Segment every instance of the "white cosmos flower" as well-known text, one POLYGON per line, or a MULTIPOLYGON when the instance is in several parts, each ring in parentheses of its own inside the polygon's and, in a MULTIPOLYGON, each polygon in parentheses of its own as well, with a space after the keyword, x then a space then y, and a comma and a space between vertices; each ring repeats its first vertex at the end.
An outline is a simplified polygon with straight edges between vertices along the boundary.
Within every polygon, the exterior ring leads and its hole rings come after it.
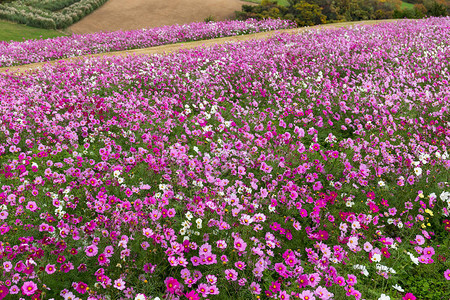
POLYGON ((189 210, 185 215, 188 220, 191 220, 193 216, 191 212, 189 210))
POLYGON ((378 299, 379 300, 391 300, 390 296, 383 294, 382 293, 378 299))
POLYGON ((352 207, 355 203, 352 201, 347 201, 346 204, 347 207, 352 207))
POLYGON ((134 300, 146 300, 146 298, 144 294, 137 294, 134 300))
POLYGON ((396 284, 392 286, 392 287, 400 292, 404 292, 404 290, 400 285, 396 284))
POLYGON ((410 258, 414 264, 418 265, 419 263, 418 257, 417 259, 412 253, 408 252, 407 253, 410 257, 410 258))
POLYGON ((415 169, 414 167, 414 171, 417 176, 420 176, 422 173, 422 169, 420 167, 416 167, 415 169))
POLYGON ((202 219, 199 218, 196 220, 197 228, 200 229, 202 228, 202 219))
POLYGON ((442 201, 448 201, 446 200, 450 199, 450 192, 444 191, 440 194, 440 197, 442 201))
POLYGON ((372 257, 372 261, 376 262, 380 262, 381 260, 381 255, 377 253, 375 253, 372 257))

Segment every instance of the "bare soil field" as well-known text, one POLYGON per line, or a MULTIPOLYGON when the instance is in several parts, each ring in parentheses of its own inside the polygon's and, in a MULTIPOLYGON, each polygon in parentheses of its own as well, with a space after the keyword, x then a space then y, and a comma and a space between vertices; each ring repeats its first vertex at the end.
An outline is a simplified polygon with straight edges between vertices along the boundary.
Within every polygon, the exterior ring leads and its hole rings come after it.
POLYGON ((248 4, 250 3, 238 0, 168 0, 164 1, 158 0, 110 0, 101 7, 77 23, 69 27, 69 31, 79 34, 90 33, 101 31, 129 30, 163 26, 163 25, 184 24, 194 22, 199 22, 210 16, 214 17, 215 21, 220 21, 234 17, 234 12, 241 10, 242 4, 248 4))
POLYGON ((393 19, 387 20, 376 20, 352 22, 334 23, 332 24, 318 25, 310 27, 305 27, 264 32, 245 35, 226 37, 214 39, 189 42, 185 43, 171 44, 148 48, 111 52, 77 57, 61 60, 40 63, 36 63, 18 66, 0 68, 0 73, 10 71, 16 73, 31 71, 47 64, 57 64, 65 61, 78 60, 84 60, 93 57, 103 57, 125 55, 144 55, 161 54, 179 51, 182 49, 190 49, 200 47, 207 47, 217 44, 221 44, 229 42, 235 42, 256 39, 266 39, 280 32, 292 34, 297 34, 309 29, 330 29, 360 24, 375 24, 385 22, 394 22, 399 20, 393 19))

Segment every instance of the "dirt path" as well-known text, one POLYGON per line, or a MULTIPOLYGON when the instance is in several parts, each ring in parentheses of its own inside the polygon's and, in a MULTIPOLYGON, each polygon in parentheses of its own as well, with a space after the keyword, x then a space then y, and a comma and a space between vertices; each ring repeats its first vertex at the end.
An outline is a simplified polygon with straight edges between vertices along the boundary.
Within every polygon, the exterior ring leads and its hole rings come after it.
MULTIPOLYGON (((376 20, 357 22, 350 22, 320 25, 315 26, 281 30, 272 31, 238 36, 218 38, 217 39, 205 40, 183 43, 171 44, 148 48, 111 52, 77 57, 66 59, 66 61, 81 60, 93 57, 103 57, 134 54, 139 55, 144 54, 148 55, 155 54, 161 54, 173 52, 183 49, 190 49, 198 47, 207 47, 216 44, 222 44, 228 42, 232 42, 256 39, 264 39, 274 35, 275 34, 280 32, 293 34, 302 32, 308 29, 319 29, 336 28, 358 24, 375 24, 383 22, 394 22, 399 20, 392 19, 387 20, 376 20)), ((46 64, 55 64, 65 59, 61 59, 55 61, 36 63, 12 67, 8 67, 0 68, 0 73, 8 71, 19 73, 24 72, 38 68, 46 64)))
POLYGON ((240 11, 243 4, 250 4, 239 0, 168 0, 164 1, 158 0, 109 0, 101 7, 69 28, 71 32, 79 34, 90 33, 101 31, 132 30, 150 27, 157 27, 165 25, 182 24, 204 21, 205 18, 212 16, 217 21, 221 21, 233 17, 235 11, 240 11))

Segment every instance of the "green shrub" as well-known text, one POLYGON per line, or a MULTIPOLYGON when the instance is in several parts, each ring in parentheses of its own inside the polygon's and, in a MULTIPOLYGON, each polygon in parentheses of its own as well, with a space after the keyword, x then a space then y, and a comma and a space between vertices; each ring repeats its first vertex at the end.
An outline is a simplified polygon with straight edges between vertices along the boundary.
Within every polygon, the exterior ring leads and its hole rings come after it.
POLYGON ((0 4, 0 18, 6 19, 15 22, 25 24, 30 26, 48 29, 63 29, 68 27, 92 12, 103 4, 108 0, 46 0, 42 1, 36 0, 18 0, 13 2, 0 4))

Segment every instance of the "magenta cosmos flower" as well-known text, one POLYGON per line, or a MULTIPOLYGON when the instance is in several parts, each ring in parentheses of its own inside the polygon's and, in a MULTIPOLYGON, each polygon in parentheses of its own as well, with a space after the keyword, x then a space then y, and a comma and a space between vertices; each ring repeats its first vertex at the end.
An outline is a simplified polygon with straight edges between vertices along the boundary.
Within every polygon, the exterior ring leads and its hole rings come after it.
POLYGON ((402 297, 402 300, 416 300, 417 298, 411 293, 407 293, 406 295, 402 297))
POLYGON ((86 283, 82 282, 80 282, 77 284, 76 291, 81 294, 87 293, 86 292, 88 287, 86 283))
POLYGON ((56 270, 56 269, 55 265, 51 264, 49 264, 45 267, 45 272, 46 270, 47 274, 53 274, 56 270))
POLYGON ((0 299, 4 299, 9 293, 9 289, 5 286, 4 285, 0 285, 0 299))
POLYGON ((199 300, 200 298, 199 294, 194 290, 190 291, 190 292, 185 294, 185 296, 186 296, 188 300, 199 300))
POLYGON ((174 277, 169 277, 166 281, 166 287, 168 292, 170 293, 174 293, 176 289, 178 289, 180 285, 180 284, 177 279, 173 278, 174 277))

